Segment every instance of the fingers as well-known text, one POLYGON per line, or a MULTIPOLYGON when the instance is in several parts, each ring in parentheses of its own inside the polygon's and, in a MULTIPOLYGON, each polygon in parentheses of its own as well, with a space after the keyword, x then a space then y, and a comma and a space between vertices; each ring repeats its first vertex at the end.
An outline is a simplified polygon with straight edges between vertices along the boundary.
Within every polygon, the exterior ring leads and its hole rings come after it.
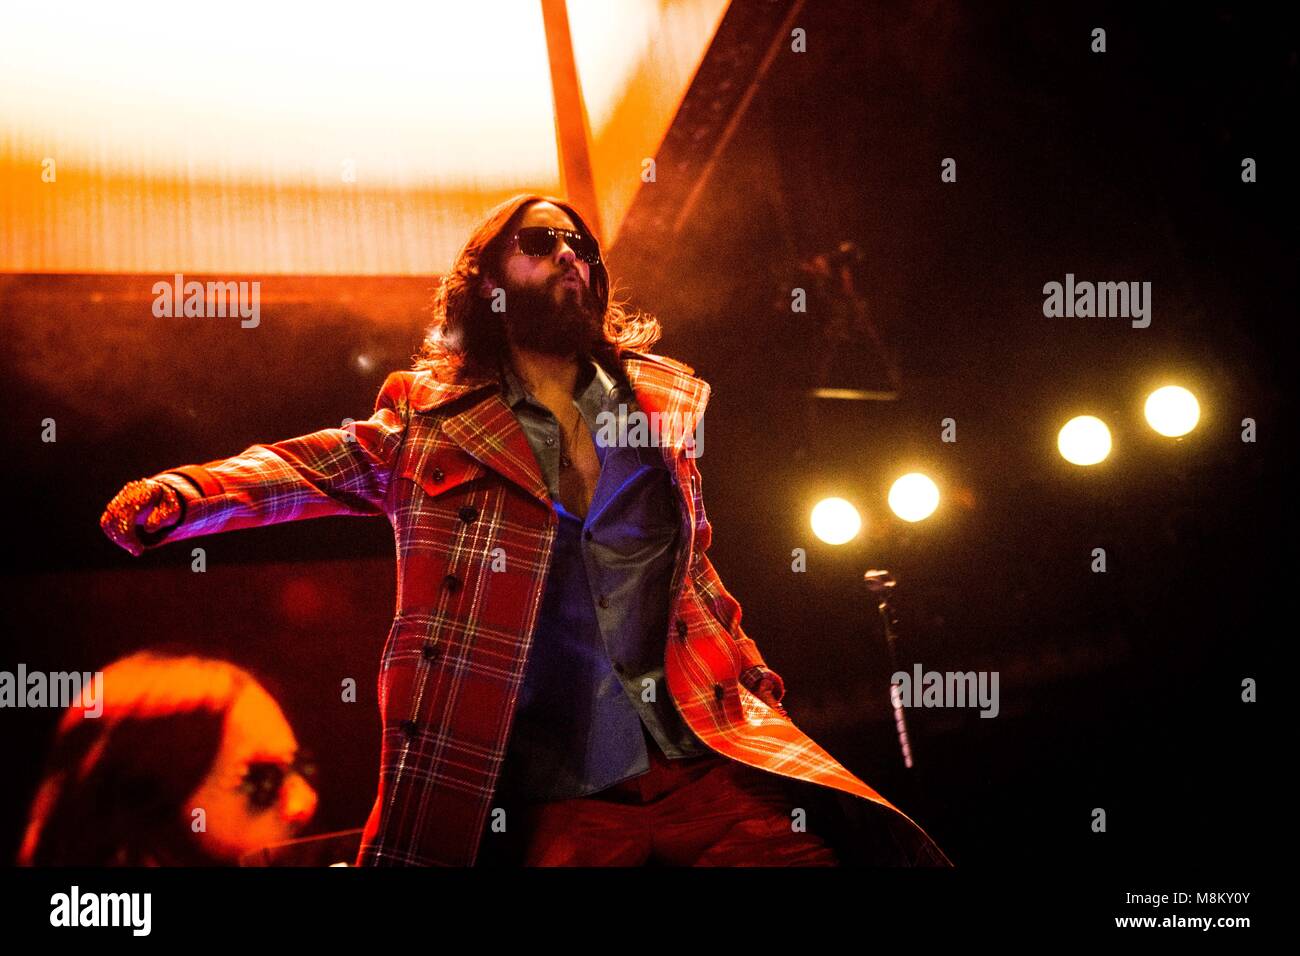
POLYGON ((158 483, 143 479, 128 483, 110 502, 101 516, 100 525, 105 534, 116 544, 136 557, 140 556, 144 550, 143 544, 135 534, 135 527, 142 513, 158 501, 162 493, 158 483))
POLYGON ((100 519, 100 527, 108 538, 115 544, 137 557, 142 553, 142 547, 136 543, 130 529, 132 523, 122 520, 119 516, 117 511, 110 502, 110 507, 105 510, 100 519))
POLYGON ((784 687, 780 678, 769 672, 759 681, 759 688, 770 693, 779 700, 784 695, 784 687))
MULTIPOLYGON (((151 481, 155 495, 148 505, 147 517, 143 523, 145 530, 151 534, 156 534, 162 529, 169 529, 178 524, 183 513, 183 505, 179 492, 169 484, 151 481)), ((137 518, 137 525, 141 523, 137 518)))
POLYGON ((137 519, 137 523, 140 523, 139 517, 144 517, 143 526, 147 532, 156 532, 163 523, 165 514, 164 509, 151 504, 142 509, 141 514, 137 519))
POLYGON ((770 707, 787 716, 785 709, 780 702, 785 693, 783 681, 777 673, 771 670, 764 665, 755 665, 744 672, 741 676, 741 681, 756 696, 762 700, 770 707))
POLYGON ((142 553, 143 549, 133 541, 130 531, 122 528, 120 523, 115 518, 112 511, 108 509, 102 515, 100 521, 101 528, 107 537, 115 544, 137 557, 142 553))
POLYGON ((786 711, 780 700, 783 695, 784 689, 780 682, 769 677, 764 677, 759 682, 755 691, 756 695, 771 707, 784 715, 786 711))

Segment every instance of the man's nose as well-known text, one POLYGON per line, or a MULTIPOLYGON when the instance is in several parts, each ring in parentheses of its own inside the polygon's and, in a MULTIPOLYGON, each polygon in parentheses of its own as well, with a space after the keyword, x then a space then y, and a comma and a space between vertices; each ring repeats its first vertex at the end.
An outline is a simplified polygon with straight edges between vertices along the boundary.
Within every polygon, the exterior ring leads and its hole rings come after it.
POLYGON ((557 257, 558 263, 562 266, 574 265, 576 261, 576 255, 564 239, 560 238, 557 243, 558 254, 557 257))
POLYGON ((303 826, 313 817, 317 807, 318 795, 309 783, 299 775, 293 774, 285 782, 282 795, 281 812, 284 821, 291 826, 303 826))

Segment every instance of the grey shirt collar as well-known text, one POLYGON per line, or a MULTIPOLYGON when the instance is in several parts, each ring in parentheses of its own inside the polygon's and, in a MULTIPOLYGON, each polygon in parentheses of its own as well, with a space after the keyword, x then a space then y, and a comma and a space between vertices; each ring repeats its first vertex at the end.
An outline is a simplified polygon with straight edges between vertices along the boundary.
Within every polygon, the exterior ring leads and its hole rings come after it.
MULTIPOLYGON (((590 358, 585 358, 580 365, 573 397, 580 407, 600 409, 604 400, 613 398, 621 392, 618 383, 598 362, 590 358)), ((507 361, 502 367, 502 380, 503 398, 513 410, 520 402, 527 401, 539 407, 543 407, 514 372, 507 361)))

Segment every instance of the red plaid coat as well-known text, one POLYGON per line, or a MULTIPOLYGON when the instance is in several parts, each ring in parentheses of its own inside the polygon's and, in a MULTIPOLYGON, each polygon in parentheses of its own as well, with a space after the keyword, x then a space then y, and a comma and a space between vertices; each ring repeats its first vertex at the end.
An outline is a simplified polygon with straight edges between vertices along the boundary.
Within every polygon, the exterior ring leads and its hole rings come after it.
MULTIPOLYGON (((472 865, 490 811, 544 589, 557 522, 540 468, 517 420, 488 378, 439 383, 427 373, 401 371, 386 377, 371 418, 268 445, 257 444, 229 459, 178 468, 204 489, 166 541, 328 515, 387 515, 396 532, 397 610, 383 647, 378 693, 383 730, 379 791, 363 834, 357 865, 472 865)), ((740 624, 742 612, 706 555, 712 532, 702 503, 701 474, 683 446, 704 411, 710 388, 687 366, 664 357, 625 352, 620 361, 643 412, 660 412, 679 425, 663 451, 677 494, 683 529, 672 584, 665 671, 669 694, 689 727, 712 751, 795 781, 848 794, 872 810, 867 825, 888 834, 871 838, 890 847, 891 862, 948 864, 948 860, 920 828, 738 680, 741 672, 765 661, 740 624)))

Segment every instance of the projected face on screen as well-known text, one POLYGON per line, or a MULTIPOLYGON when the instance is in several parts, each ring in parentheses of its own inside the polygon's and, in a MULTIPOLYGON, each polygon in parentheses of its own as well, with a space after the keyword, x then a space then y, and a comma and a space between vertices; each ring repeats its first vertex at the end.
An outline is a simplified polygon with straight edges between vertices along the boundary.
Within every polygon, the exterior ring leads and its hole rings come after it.
POLYGON ((187 805, 205 808, 206 831, 198 835, 208 853, 216 859, 233 861, 246 852, 292 839, 315 813, 318 794, 303 776, 304 768, 298 758, 298 746, 294 734, 276 701, 260 686, 252 683, 244 690, 228 714, 222 746, 205 781, 192 796, 187 805))

